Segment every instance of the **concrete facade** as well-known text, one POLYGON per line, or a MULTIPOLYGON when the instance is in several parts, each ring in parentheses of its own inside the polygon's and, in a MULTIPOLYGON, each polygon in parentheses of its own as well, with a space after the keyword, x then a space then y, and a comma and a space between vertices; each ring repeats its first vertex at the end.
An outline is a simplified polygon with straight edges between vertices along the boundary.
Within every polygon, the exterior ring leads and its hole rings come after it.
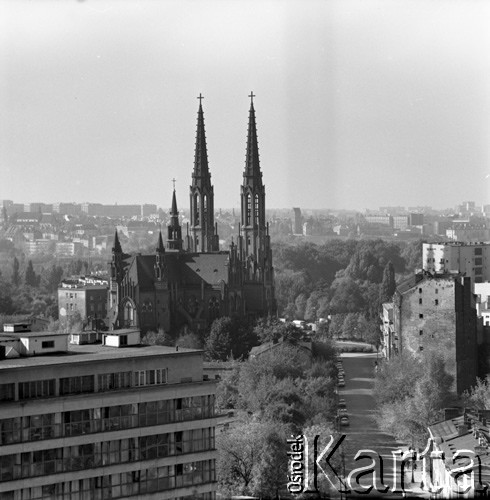
POLYGON ((76 500, 118 498, 192 499, 211 500, 215 498, 215 466, 216 454, 214 442, 215 425, 214 406, 215 383, 203 376, 202 351, 154 346, 115 348, 97 345, 73 346, 64 354, 0 360, 0 497, 7 500, 50 499, 76 500))

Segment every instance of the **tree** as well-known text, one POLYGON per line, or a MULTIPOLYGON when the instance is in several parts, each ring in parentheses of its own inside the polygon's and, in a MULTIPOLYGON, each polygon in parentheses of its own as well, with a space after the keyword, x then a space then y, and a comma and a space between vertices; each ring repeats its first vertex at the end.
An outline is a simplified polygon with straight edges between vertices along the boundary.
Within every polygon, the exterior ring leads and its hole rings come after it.
POLYGON ((63 274, 63 268, 53 263, 51 267, 47 272, 45 276, 45 283, 46 289, 50 292, 56 292, 61 281, 63 274))
POLYGON ((382 430, 392 434, 400 440, 422 446, 426 443, 428 432, 428 426, 442 418, 443 409, 452 403, 451 388, 454 378, 446 372, 443 359, 433 353, 422 361, 415 360, 412 356, 404 355, 384 363, 377 375, 375 383, 375 394, 379 407, 378 422, 382 430))
POLYGON ((342 327, 342 334, 343 338, 348 339, 353 339, 362 338, 362 330, 360 333, 358 330, 358 319, 359 315, 356 313, 348 313, 345 317, 342 327))
POLYGON ((19 269, 20 265, 18 260, 17 257, 14 257, 13 266, 12 283, 14 286, 18 286, 20 282, 20 278, 19 269))
POLYGON ((25 281, 26 285, 34 287, 36 287, 39 285, 40 277, 39 275, 38 277, 34 271, 33 266, 31 259, 30 261, 29 259, 27 268, 25 274, 25 281))
POLYGON ((173 346, 174 342, 171 336, 162 329, 159 329, 158 332, 150 331, 146 332, 146 333, 142 338, 142 344, 152 345, 173 346))
POLYGON ((490 375, 486 375, 485 379, 478 378, 477 383, 470 391, 466 391, 463 396, 466 404, 464 405, 478 409, 486 410, 490 409, 490 375))
POLYGON ((286 434, 281 426, 249 420, 245 420, 217 434, 216 439, 218 452, 217 471, 218 488, 221 494, 226 498, 236 495, 254 495, 259 494, 268 497, 273 494, 284 484, 287 473, 287 456, 284 452, 284 444, 286 440, 286 434))
POLYGON ((385 267, 383 273, 383 277, 380 288, 380 292, 379 298, 380 304, 391 301, 396 289, 395 273, 394 266, 390 260, 385 267))
POLYGON ((352 279, 348 277, 344 277, 342 278, 337 278, 332 285, 334 291, 333 296, 330 302, 330 308, 332 312, 337 313, 359 312, 364 306, 364 301, 358 284, 352 279))
POLYGON ((233 323, 230 317, 222 317, 216 319, 213 323, 208 337, 205 344, 205 350, 209 358, 215 360, 220 360, 224 361, 232 355, 232 334, 231 332, 233 323))
POLYGON ((303 331, 292 323, 287 323, 281 322, 276 319, 262 319, 257 322, 253 330, 260 343, 272 342, 276 343, 281 339, 296 343, 303 335, 303 331))
POLYGON ((175 346, 186 348, 197 349, 202 349, 202 341, 199 336, 192 332, 188 332, 180 335, 175 342, 175 346))

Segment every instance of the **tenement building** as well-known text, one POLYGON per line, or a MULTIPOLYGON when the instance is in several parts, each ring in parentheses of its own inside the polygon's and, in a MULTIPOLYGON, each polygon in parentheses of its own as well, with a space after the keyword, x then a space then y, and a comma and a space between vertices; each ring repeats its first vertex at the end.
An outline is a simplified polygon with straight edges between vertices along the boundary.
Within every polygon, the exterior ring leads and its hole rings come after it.
MULTIPOLYGON (((406 351, 420 358, 436 354, 444 359, 447 371, 454 377, 454 388, 459 394, 476 384, 477 368, 477 328, 476 301, 472 291, 470 278, 459 275, 447 274, 433 275, 424 271, 415 274, 398 285, 393 298, 392 327, 385 329, 385 351, 390 357, 406 351)), ((389 324, 390 320, 388 307, 384 304, 387 313, 386 318, 389 324)))
POLYGON ((192 499, 211 500, 215 498, 215 426, 214 407, 215 383, 203 376, 202 351, 139 345, 139 330, 121 330, 104 334, 102 345, 68 345, 67 335, 59 334, 19 332, 0 335, 0 497, 4 500, 71 500, 132 498, 159 499, 192 499))
POLYGON ((160 233, 155 252, 149 255, 128 255, 124 253, 116 233, 112 254, 108 320, 110 330, 136 326, 143 332, 150 330, 176 331, 185 325, 196 331, 207 329, 214 319, 224 316, 257 317, 274 314, 276 307, 274 293, 273 269, 269 230, 265 217, 265 188, 260 167, 255 113, 252 93, 249 117, 245 167, 241 189, 241 221, 236 238, 227 251, 220 250, 217 228, 214 218, 214 193, 209 167, 201 95, 198 111, 195 157, 190 188, 190 222, 183 233, 179 218, 175 188, 172 197, 171 217, 167 229, 166 246, 160 233))

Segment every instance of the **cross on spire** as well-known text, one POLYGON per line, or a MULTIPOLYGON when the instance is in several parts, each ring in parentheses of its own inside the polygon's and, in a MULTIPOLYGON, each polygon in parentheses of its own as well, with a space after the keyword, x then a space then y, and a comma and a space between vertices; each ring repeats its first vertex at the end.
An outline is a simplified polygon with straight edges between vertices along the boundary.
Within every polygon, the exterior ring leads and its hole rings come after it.
POLYGON ((172 179, 173 185, 173 189, 175 192, 175 185, 176 179, 174 178, 172 179))
POLYGON ((251 91, 251 93, 248 97, 252 98, 251 99, 251 104, 253 104, 253 99, 256 95, 253 94, 253 91, 251 91))
POLYGON ((202 103, 202 99, 204 99, 204 98, 201 93, 200 93, 198 97, 196 98, 199 99, 200 103, 201 106, 202 103))

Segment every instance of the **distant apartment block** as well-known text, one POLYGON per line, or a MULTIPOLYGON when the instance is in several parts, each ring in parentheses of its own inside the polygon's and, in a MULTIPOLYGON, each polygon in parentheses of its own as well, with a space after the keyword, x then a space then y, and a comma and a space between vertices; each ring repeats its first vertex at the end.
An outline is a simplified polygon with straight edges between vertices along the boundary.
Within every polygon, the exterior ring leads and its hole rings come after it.
POLYGON ((388 225, 387 226, 393 227, 393 218, 391 215, 383 214, 368 214, 364 215, 366 222, 367 222, 371 224, 388 225))
POLYGON ((42 253, 48 253, 53 243, 52 239, 33 239, 35 240, 25 242, 24 247, 26 254, 31 255, 42 253))
MULTIPOLYGON (((470 278, 449 274, 433 275, 427 272, 419 272, 398 285, 393 300, 393 329, 388 331, 387 350, 393 355, 407 351, 418 357, 423 357, 433 353, 442 356, 446 365, 446 369, 454 378, 454 390, 460 394, 476 383, 477 369, 477 327, 476 302, 472 290, 470 278)), ((389 322, 389 310, 386 316, 389 322)))
POLYGON ((293 208, 294 216, 294 229, 293 233, 298 235, 303 234, 303 219, 302 215, 301 210, 298 206, 293 208))
POLYGON ((424 223, 424 214, 422 213, 410 213, 409 216, 408 225, 413 226, 422 226, 424 223))
POLYGON ((59 202, 61 203, 54 203, 53 206, 53 212, 58 213, 62 215, 78 215, 82 212, 82 208, 80 204, 70 203, 63 203, 59 202))
POLYGON ((118 217, 124 217, 141 216, 142 210, 141 205, 108 205, 89 203, 84 203, 80 206, 82 207, 82 211, 88 215, 95 216, 118 217))
POLYGON ((82 250, 82 245, 79 243, 71 241, 73 242, 56 242, 56 255, 60 257, 69 257, 77 255, 78 251, 82 250))
POLYGON ((37 203, 30 203, 24 204, 24 212, 39 213, 51 213, 53 210, 53 205, 51 204, 47 204, 39 202, 35 202, 37 203))
POLYGON ((0 335, 0 496, 4 500, 30 500, 53 499, 66 500, 145 499, 214 500, 216 487, 215 417, 214 412, 215 382, 203 375, 202 351, 139 345, 139 331, 120 330, 103 336, 103 344, 67 345, 67 334, 11 332, 0 335))
POLYGON ((402 230, 406 230, 409 224, 409 216, 407 215, 393 215, 392 218, 393 224, 393 228, 395 229, 402 230))
POLYGON ((439 273, 458 272, 470 277, 473 283, 480 283, 486 281, 490 281, 490 243, 464 243, 447 242, 443 243, 423 243, 422 261, 423 269, 432 273, 439 273))
POLYGON ((158 214, 158 210, 157 205, 153 204, 145 204, 141 206, 141 214, 143 217, 147 217, 158 214))

